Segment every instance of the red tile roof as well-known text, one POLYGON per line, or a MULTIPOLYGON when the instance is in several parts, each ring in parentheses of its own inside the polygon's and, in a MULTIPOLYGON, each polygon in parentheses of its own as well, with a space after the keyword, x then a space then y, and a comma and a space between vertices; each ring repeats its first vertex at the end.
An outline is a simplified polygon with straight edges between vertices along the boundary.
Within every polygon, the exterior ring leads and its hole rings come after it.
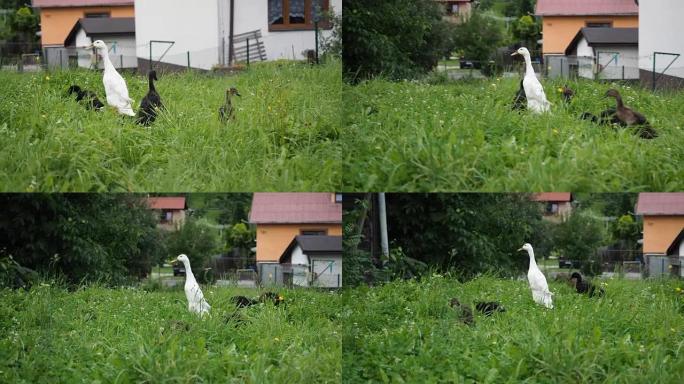
POLYGON ((135 2, 134 0, 32 0, 32 6, 36 8, 66 7, 76 7, 99 6, 133 6, 135 2))
POLYGON ((260 224, 291 223, 342 223, 342 203, 334 203, 334 195, 331 193, 254 193, 249 219, 250 223, 260 224))
POLYGON ((684 215, 684 192, 679 192, 677 193, 640 193, 637 202, 636 213, 640 215, 684 215))
POLYGON ((535 15, 540 16, 559 16, 563 15, 567 16, 576 15, 638 15, 638 7, 633 0, 537 0, 535 15))
POLYGON ((150 197, 146 199, 151 209, 157 209, 182 210, 186 208, 186 197, 150 197))
POLYGON ((531 199, 534 201, 547 202, 568 202, 572 201, 572 196, 570 192, 552 192, 548 193, 538 193, 533 195, 531 199))

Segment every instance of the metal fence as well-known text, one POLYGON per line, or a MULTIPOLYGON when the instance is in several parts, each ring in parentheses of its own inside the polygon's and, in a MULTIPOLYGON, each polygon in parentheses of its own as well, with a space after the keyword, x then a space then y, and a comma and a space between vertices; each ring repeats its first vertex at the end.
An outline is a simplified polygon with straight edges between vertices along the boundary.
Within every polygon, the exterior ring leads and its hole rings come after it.
MULTIPOLYGON (((218 46, 192 51, 179 51, 173 41, 151 41, 141 45, 134 46, 105 41, 109 48, 109 58, 116 69, 136 69, 144 74, 152 65, 155 69, 162 68, 169 71, 178 71, 190 69, 209 70, 229 67, 229 63, 240 68, 259 61, 268 60, 268 45, 282 45, 277 36, 262 36, 256 30, 237 35, 234 44, 233 60, 229 60, 229 43, 225 40, 219 42, 218 46)), ((93 49, 82 47, 42 47, 38 44, 23 44, 5 43, 0 45, 0 69, 18 71, 32 71, 81 68, 90 69, 103 69, 102 62, 93 49)), ((311 61, 311 49, 297 51, 293 45, 291 51, 279 53, 279 57, 271 57, 271 59, 306 60, 311 61)))
POLYGON ((261 263, 258 267, 259 283, 264 286, 273 285, 292 287, 307 287, 330 288, 338 288, 342 286, 342 275, 333 273, 316 274, 311 272, 308 266, 302 265, 267 263, 261 263))

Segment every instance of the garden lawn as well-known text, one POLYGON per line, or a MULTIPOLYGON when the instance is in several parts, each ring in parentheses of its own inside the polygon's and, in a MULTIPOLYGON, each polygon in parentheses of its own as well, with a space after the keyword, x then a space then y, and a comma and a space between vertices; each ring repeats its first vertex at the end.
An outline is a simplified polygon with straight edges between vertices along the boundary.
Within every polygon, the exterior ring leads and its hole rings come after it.
POLYGON ((684 180, 681 176, 684 168, 684 93, 653 93, 635 86, 580 80, 567 83, 577 93, 569 106, 563 102, 557 89, 564 84, 553 80, 542 80, 548 98, 553 104, 551 112, 542 116, 511 111, 511 104, 519 86, 519 78, 468 80, 431 85, 426 82, 394 82, 378 79, 343 88, 345 127, 343 141, 345 190, 369 191, 467 191, 536 192, 560 190, 585 191, 671 191, 684 189, 684 180), (622 93, 625 103, 644 114, 661 136, 654 140, 642 140, 627 129, 600 126, 578 118, 585 110, 596 115, 616 102, 603 96, 608 88, 616 88, 622 93))
POLYGON ((580 295, 563 283, 551 283, 555 308, 550 310, 534 303, 527 281, 499 279, 484 277, 462 284, 451 278, 434 276, 419 282, 414 280, 392 282, 380 287, 351 289, 345 293, 345 308, 343 319, 343 382, 348 383, 380 382, 407 383, 522 383, 682 383, 684 378, 684 296, 676 288, 681 288, 682 282, 607 280, 606 297, 599 299, 580 295), (448 304, 451 297, 458 297, 463 304, 477 301, 498 301, 505 306, 506 312, 487 317, 476 312, 475 325, 464 325, 448 304))
POLYGON ((109 289, 93 287, 70 292, 57 288, 38 286, 27 292, 21 290, 0 292, 0 382, 23 383, 48 383, 105 382, 109 383, 154 382, 185 383, 194 382, 250 383, 336 383, 341 381, 341 340, 336 318, 339 312, 339 298, 337 294, 310 290, 278 291, 285 296, 285 303, 277 307, 270 304, 241 309, 239 317, 230 316, 235 310, 229 298, 236 294, 255 296, 259 292, 225 288, 204 288, 205 296, 212 307, 210 316, 202 318, 188 311, 186 298, 182 290, 149 292, 139 289, 109 289))
MULTIPOLYGON (((276 62, 257 64, 237 75, 222 76, 193 72, 160 74, 156 87, 166 108, 150 128, 136 125, 133 118, 119 116, 111 106, 103 112, 90 111, 66 95, 67 88, 74 83, 95 92, 102 101, 106 101, 101 72, 81 70, 23 74, 0 70, 0 190, 17 192, 50 191, 183 191, 331 191, 341 184, 341 151, 336 141, 340 124, 341 68, 339 60, 316 67, 295 62, 276 62), (218 109, 224 103, 226 89, 232 85, 239 90, 243 97, 234 97, 235 119, 224 125, 219 122, 218 109)), ((124 74, 136 112, 148 88, 146 76, 124 74)))

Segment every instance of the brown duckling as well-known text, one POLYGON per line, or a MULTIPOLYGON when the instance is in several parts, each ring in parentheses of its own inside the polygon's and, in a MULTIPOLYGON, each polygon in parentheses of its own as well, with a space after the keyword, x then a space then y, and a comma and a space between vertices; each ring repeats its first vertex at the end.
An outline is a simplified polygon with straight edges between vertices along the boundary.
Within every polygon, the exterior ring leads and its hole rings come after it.
POLYGON ((625 126, 634 126, 638 128, 639 137, 646 139, 652 139, 657 137, 657 133, 644 116, 638 112, 625 106, 621 96, 617 90, 613 89, 610 89, 606 92, 605 97, 611 97, 615 98, 617 103, 615 115, 620 122, 620 125, 625 126))
POLYGON ((219 117, 221 122, 225 123, 229 121, 235 119, 234 107, 232 106, 231 99, 232 96, 235 95, 239 97, 241 96, 237 89, 233 87, 226 90, 226 99, 224 104, 219 109, 219 117))
POLYGON ((459 316, 459 320, 468 325, 473 325, 474 323, 472 310, 469 306, 461 304, 457 298, 452 298, 450 301, 450 306, 456 310, 459 316))

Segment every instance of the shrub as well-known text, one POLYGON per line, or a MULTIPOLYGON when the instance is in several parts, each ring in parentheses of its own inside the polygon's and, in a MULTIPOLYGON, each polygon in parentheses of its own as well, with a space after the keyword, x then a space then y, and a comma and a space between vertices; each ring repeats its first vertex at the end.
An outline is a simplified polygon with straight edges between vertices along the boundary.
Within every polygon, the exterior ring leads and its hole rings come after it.
POLYGON ((189 216, 177 231, 169 233, 167 250, 169 257, 175 257, 180 254, 186 254, 190 261, 192 270, 197 280, 203 283, 208 282, 213 280, 213 274, 205 268, 213 253, 217 251, 218 245, 217 237, 213 230, 202 222, 189 216))
POLYGON ((133 195, 107 194, 6 194, 0 196, 0 208, 4 213, 0 218, 0 241, 6 254, 11 255, 20 266, 34 270, 43 275, 63 278, 69 284, 98 281, 105 284, 121 284, 133 279, 144 277, 148 274, 161 242, 156 227, 156 220, 140 197, 133 195))
POLYGON ((439 59, 451 50, 451 24, 442 19, 442 11, 434 0, 389 0, 381 1, 349 0, 344 3, 343 68, 345 80, 351 83, 381 75, 393 80, 414 78, 431 70, 435 67, 439 59))

